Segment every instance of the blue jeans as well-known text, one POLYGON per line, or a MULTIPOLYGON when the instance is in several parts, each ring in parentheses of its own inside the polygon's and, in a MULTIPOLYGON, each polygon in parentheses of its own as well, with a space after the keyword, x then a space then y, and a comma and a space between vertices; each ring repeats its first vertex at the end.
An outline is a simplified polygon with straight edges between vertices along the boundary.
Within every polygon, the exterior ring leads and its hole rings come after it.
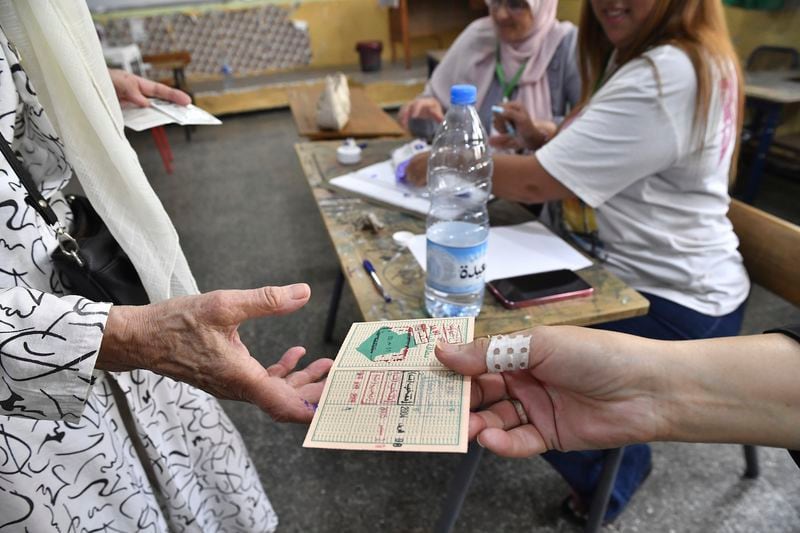
MULTIPOLYGON (((731 336, 737 335, 741 327, 745 304, 729 314, 719 317, 705 315, 660 297, 642 293, 650 302, 649 315, 593 326, 598 329, 621 332, 659 340, 684 340, 731 336)), ((589 503, 599 480, 605 456, 605 450, 574 452, 549 452, 542 455, 563 477, 584 503, 589 503)), ((647 444, 637 444, 625 447, 622 460, 604 519, 609 522, 618 516, 651 469, 651 450, 647 444)))

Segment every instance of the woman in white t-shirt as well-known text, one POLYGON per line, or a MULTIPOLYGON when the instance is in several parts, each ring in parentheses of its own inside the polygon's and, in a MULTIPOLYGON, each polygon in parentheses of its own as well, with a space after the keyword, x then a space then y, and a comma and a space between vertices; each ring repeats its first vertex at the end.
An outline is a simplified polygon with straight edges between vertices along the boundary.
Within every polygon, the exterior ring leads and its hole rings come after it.
MULTIPOLYGON (((549 213, 608 267, 652 302, 648 316, 599 326, 661 340, 691 339, 736 335, 740 328, 743 304, 749 292, 749 281, 737 249, 738 241, 726 216, 729 207, 728 178, 737 142, 742 102, 742 83, 719 0, 592 0, 584 4, 578 39, 580 68, 584 85, 582 102, 557 135, 532 156, 496 155, 492 192, 499 197, 529 203, 562 200, 562 208, 549 213)), ((548 455, 548 459, 567 480, 575 493, 565 503, 565 512, 579 517, 596 488, 603 456, 601 452, 548 455)), ((615 519, 651 468, 649 447, 640 445, 627 448, 605 519, 615 519)))

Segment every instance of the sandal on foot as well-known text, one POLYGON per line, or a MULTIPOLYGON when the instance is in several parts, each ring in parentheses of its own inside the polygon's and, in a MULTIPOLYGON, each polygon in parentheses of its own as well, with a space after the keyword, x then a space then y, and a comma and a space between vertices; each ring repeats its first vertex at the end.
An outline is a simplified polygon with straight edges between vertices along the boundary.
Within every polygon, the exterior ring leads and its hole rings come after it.
MULTIPOLYGON (((575 525, 581 526, 585 526, 588 520, 589 510, 589 506, 584 503, 577 494, 571 493, 561 502, 561 513, 564 518, 575 525)), ((650 476, 653 467, 651 462, 636 489, 638 490, 650 476)), ((603 526, 610 524, 620 515, 622 510, 617 515, 610 519, 604 519, 602 523, 603 526)))
POLYGON ((561 515, 568 521, 579 526, 585 526, 588 519, 588 512, 577 496, 573 494, 569 494, 561 503, 561 515))

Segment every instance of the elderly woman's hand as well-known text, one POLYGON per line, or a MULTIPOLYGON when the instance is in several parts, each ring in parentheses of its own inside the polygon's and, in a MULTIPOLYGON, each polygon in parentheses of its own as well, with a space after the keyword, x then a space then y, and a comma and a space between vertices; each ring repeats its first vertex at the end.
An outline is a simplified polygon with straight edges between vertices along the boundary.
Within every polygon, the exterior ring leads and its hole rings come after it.
POLYGON ((427 119, 432 120, 438 123, 444 121, 444 111, 441 105, 437 99, 430 97, 422 97, 411 101, 402 106, 399 112, 398 118, 402 126, 407 129, 409 128, 409 120, 413 118, 427 119))
POLYGON ((154 97, 181 105, 187 105, 191 103, 191 97, 184 92, 154 81, 146 79, 123 70, 117 69, 109 69, 110 76, 120 103, 131 103, 141 107, 147 107, 151 104, 147 98, 154 97))
POLYGON ((324 384, 324 378, 333 363, 330 359, 318 359, 302 370, 293 370, 306 349, 299 347, 289 348, 277 363, 265 368, 254 358, 239 338, 238 326, 246 320, 263 316, 288 314, 304 306, 310 296, 310 289, 305 283, 282 287, 266 287, 250 290, 223 290, 195 296, 180 297, 145 306, 115 306, 111 308, 96 365, 98 369, 113 371, 128 371, 141 368, 196 386, 219 398, 252 402, 279 421, 308 422, 313 416, 314 404, 319 400, 324 384))
POLYGON ((656 387, 660 361, 659 352, 664 343, 621 334, 567 326, 555 327, 538 327, 516 333, 530 336, 528 369, 497 374, 487 374, 486 357, 489 340, 484 337, 466 345, 439 345, 435 354, 444 365, 462 374, 474 376, 472 383, 472 405, 481 408, 470 415, 470 438, 477 436, 480 444, 500 455, 512 457, 524 457, 552 450, 606 449, 636 442, 647 442, 665 434, 666 422, 657 406, 659 397, 668 397, 669 391, 656 387))
POLYGON ((555 135, 557 127, 553 122, 533 120, 521 103, 517 102, 509 102, 503 105, 503 113, 493 115, 493 121, 495 128, 501 134, 489 138, 490 145, 496 148, 513 150, 524 149, 535 150, 539 148, 555 135), (512 122, 517 135, 509 135, 508 130, 508 122, 512 122))

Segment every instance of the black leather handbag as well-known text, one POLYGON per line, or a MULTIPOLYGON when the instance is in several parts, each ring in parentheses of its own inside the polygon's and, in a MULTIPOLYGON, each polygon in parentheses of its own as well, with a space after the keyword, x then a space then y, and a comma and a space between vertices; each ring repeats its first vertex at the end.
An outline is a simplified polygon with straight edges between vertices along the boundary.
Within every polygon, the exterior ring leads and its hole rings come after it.
POLYGON ((92 300, 128 305, 143 305, 150 302, 139 276, 130 260, 86 197, 73 195, 66 197, 74 217, 72 226, 69 230, 63 226, 46 200, 37 189, 29 172, 20 163, 8 142, 0 134, 0 149, 27 191, 26 202, 37 211, 56 234, 59 246, 51 256, 55 269, 66 292, 83 296, 92 300))

